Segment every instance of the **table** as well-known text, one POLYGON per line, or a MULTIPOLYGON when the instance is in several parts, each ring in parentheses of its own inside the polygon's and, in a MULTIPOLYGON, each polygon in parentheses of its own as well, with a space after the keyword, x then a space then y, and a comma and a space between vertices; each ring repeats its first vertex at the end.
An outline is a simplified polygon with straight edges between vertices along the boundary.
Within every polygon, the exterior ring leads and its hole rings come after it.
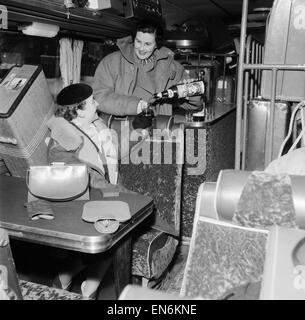
POLYGON ((55 220, 46 220, 40 219, 33 221, 29 219, 27 211, 23 204, 27 201, 27 190, 25 179, 8 176, 0 176, 0 226, 6 229, 11 237, 17 239, 55 247, 93 254, 103 252, 113 248, 114 252, 113 257, 114 281, 117 295, 119 295, 123 288, 130 282, 131 272, 131 231, 152 213, 153 209, 153 199, 145 195, 120 193, 119 197, 100 198, 100 200, 118 200, 127 202, 129 206, 132 217, 129 221, 122 223, 117 231, 112 234, 102 234, 96 231, 93 224, 86 222, 81 219, 83 204, 88 201, 72 201, 70 202, 51 204, 55 214, 55 220))

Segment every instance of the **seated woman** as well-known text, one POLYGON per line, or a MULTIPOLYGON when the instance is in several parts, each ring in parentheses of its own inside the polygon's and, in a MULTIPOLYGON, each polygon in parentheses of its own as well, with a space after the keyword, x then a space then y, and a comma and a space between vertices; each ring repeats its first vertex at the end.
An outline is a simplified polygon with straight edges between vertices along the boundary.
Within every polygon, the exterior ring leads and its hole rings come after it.
MULTIPOLYGON (((62 89, 57 97, 57 108, 53 117, 49 120, 48 125, 51 131, 51 139, 49 143, 49 162, 54 162, 59 161, 67 163, 75 163, 84 162, 90 165, 90 187, 98 189, 105 188, 119 191, 120 192, 130 192, 119 182, 118 167, 117 144, 115 144, 114 135, 107 127, 103 121, 99 118, 96 112, 97 103, 93 97, 91 87, 85 84, 73 84, 62 89)), ((99 284, 103 277, 111 261, 109 256, 106 252, 102 257, 89 257, 94 259, 89 262, 87 257, 73 253, 66 261, 65 265, 61 271, 54 279, 53 284, 55 287, 68 290, 71 286, 73 277, 82 270, 89 264, 87 271, 87 278, 81 285, 82 296, 91 297, 95 297, 99 284)))
POLYGON ((73 84, 62 89, 57 97, 57 108, 54 115, 48 122, 48 126, 51 131, 51 140, 49 144, 49 162, 54 162, 58 161, 68 163, 78 163, 83 162, 89 164, 90 170, 90 186, 93 188, 115 188, 119 191, 128 192, 120 182, 118 171, 118 138, 113 130, 108 129, 106 125, 102 119, 98 117, 96 110, 98 104, 93 97, 91 86, 84 84, 73 84))

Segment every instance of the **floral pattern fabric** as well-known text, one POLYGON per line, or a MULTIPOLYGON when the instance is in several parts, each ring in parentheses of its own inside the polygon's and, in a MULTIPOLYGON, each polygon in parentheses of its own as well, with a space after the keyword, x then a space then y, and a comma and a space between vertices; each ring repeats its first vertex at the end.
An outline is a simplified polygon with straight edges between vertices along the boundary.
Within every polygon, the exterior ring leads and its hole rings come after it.
POLYGON ((171 236, 168 236, 167 239, 166 244, 161 248, 155 251, 152 256, 151 270, 151 274, 152 274, 154 279, 158 279, 163 273, 166 269, 172 260, 176 250, 178 244, 178 240, 171 236))
POLYGON ((79 294, 59 289, 50 287, 43 285, 27 281, 21 280, 19 280, 19 282, 23 298, 23 300, 88 300, 88 298, 86 298, 79 294))
POLYGON ((183 147, 183 133, 181 137, 175 141, 158 139, 148 140, 142 144, 142 150, 149 150, 150 159, 135 165, 132 161, 120 164, 120 173, 124 186, 129 189, 152 197, 154 201, 154 220, 148 230, 144 231, 133 243, 132 269, 132 274, 136 276, 140 276, 150 280, 159 278, 165 271, 173 258, 178 242, 177 238, 180 236, 180 217, 181 195, 182 171, 183 147), (168 158, 173 160, 171 163, 168 158))
POLYGON ((133 244, 132 261, 132 274, 138 276, 144 277, 148 279, 158 279, 162 275, 164 271, 170 263, 172 259, 176 249, 178 242, 175 238, 160 231, 151 229, 145 233, 135 240, 133 244))
POLYGON ((297 228, 295 217, 295 212, 292 195, 291 182, 289 175, 285 174, 279 174, 273 175, 268 173, 257 171, 253 171, 249 177, 243 189, 235 212, 232 221, 240 226, 268 229, 273 225, 279 225, 291 228, 297 228))

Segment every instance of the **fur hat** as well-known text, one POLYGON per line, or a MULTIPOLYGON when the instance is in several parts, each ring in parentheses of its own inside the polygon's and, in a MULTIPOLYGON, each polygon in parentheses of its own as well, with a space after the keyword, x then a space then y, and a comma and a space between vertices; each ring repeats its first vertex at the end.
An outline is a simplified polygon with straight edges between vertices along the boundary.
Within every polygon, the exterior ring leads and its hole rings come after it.
POLYGON ((89 85, 81 83, 77 83, 68 86, 62 89, 57 96, 56 100, 57 104, 62 106, 75 104, 80 103, 88 98, 92 95, 93 91, 93 89, 89 85))

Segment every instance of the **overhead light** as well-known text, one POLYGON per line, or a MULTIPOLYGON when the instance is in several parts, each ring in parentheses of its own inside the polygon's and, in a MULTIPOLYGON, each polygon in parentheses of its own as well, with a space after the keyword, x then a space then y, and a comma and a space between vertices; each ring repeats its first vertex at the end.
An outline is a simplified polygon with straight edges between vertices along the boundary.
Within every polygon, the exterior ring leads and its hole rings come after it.
POLYGON ((64 4, 67 9, 71 8, 75 8, 76 7, 75 3, 71 0, 64 0, 64 4))
POLYGON ((50 24, 41 23, 37 22, 33 22, 32 24, 27 26, 23 26, 18 29, 21 29, 23 33, 24 34, 34 36, 47 37, 51 38, 56 36, 59 30, 59 26, 50 24))
POLYGON ((111 12, 113 12, 119 14, 123 14, 124 12, 124 6, 123 1, 113 0, 88 0, 86 8, 90 10, 96 11, 103 10, 108 10, 111 12))

